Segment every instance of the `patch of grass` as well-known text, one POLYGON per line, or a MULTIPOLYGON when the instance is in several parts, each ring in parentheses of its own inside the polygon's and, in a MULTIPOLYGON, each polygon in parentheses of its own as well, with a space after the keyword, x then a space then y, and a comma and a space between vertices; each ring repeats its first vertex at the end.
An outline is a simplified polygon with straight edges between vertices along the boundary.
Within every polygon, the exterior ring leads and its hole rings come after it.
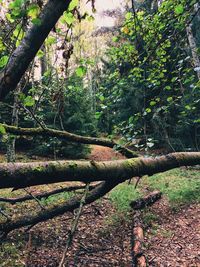
POLYGON ((0 253, 0 266, 3 267, 21 267, 25 265, 22 259, 22 252, 21 254, 22 247, 23 247, 21 242, 15 243, 11 241, 6 241, 1 244, 0 253))
POLYGON ((64 202, 73 196, 74 196, 74 193, 72 192, 62 192, 64 193, 60 193, 55 195, 50 196, 47 198, 42 198, 40 201, 40 203, 44 206, 52 204, 60 204, 64 202))
POLYGON ((149 211, 144 211, 142 215, 142 220, 146 227, 150 227, 156 223, 158 222, 158 216, 155 214, 149 211))
POLYGON ((170 230, 166 229, 162 229, 161 231, 160 229, 160 234, 165 238, 169 238, 173 236, 173 232, 170 230))
POLYGON ((146 177, 140 186, 141 188, 143 184, 149 185, 147 186, 152 190, 159 190, 165 194, 168 198, 171 205, 174 206, 191 203, 200 202, 200 172, 194 170, 180 169, 175 169, 167 172, 154 175, 150 177, 146 177))
POLYGON ((135 189, 135 185, 131 184, 129 184, 126 182, 121 184, 120 184, 116 187, 109 193, 109 197, 119 212, 126 212, 130 210, 130 205, 129 207, 130 202, 140 197, 141 195, 141 194, 138 189, 135 189))

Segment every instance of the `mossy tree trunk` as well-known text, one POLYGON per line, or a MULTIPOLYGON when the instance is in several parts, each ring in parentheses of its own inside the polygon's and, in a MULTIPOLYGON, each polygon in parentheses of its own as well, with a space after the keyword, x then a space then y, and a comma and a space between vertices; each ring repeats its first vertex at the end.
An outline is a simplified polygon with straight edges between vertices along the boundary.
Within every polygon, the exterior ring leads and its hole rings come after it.
POLYGON ((159 157, 153 158, 141 158, 122 160, 100 162, 90 161, 56 161, 42 162, 20 163, 4 163, 0 164, 0 188, 22 188, 37 185, 47 184, 70 181, 79 181, 87 183, 97 181, 115 181, 120 183, 135 176, 151 175, 178 167, 188 165, 190 166, 200 164, 200 152, 182 152, 178 153, 174 153, 159 157))

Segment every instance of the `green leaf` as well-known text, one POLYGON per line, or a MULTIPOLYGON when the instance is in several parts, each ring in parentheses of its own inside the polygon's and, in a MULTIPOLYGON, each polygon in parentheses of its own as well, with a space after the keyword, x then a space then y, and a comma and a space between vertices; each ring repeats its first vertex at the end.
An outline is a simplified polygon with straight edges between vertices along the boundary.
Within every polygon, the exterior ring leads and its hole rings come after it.
POLYGON ((75 19, 73 14, 70 12, 66 13, 68 12, 64 12, 64 13, 61 19, 61 22, 64 23, 68 24, 69 26, 73 23, 75 19))
POLYGON ((150 108, 146 108, 145 110, 147 113, 151 113, 151 109, 150 108))
POLYGON ((6 48, 1 37, 0 38, 0 53, 5 50, 6 50, 6 48))
POLYGON ((44 74, 43 76, 45 77, 49 77, 51 73, 51 70, 47 70, 44 74))
POLYGON ((86 18, 88 22, 89 21, 90 22, 95 20, 94 16, 90 15, 89 17, 89 14, 86 18))
POLYGON ((115 35, 112 39, 113 42, 118 42, 119 38, 116 36, 115 35))
POLYGON ((9 57, 7 56, 2 56, 0 59, 0 68, 3 68, 7 63, 9 59, 9 57))
POLYGON ((40 12, 40 9, 38 5, 34 4, 28 7, 28 9, 27 14, 30 18, 35 19, 37 18, 40 12))
POLYGON ((5 15, 7 19, 10 23, 13 23, 15 21, 12 17, 10 13, 6 13, 6 15, 5 15))
POLYGON ((31 97, 33 96, 28 96, 24 99, 23 103, 25 107, 26 106, 29 107, 34 106, 35 102, 35 100, 31 97))
POLYGON ((41 25, 41 19, 37 18, 32 19, 31 22, 35 25, 39 25, 37 26, 41 25))
POLYGON ((101 116, 101 112, 96 112, 95 115, 95 119, 99 119, 101 116))
POLYGON ((104 101, 105 97, 102 95, 100 96, 99 97, 100 101, 104 101))
POLYGON ((79 77, 83 77, 86 73, 86 68, 84 66, 80 66, 75 70, 77 71, 75 71, 77 76, 79 77))
POLYGON ((125 18, 128 20, 132 18, 132 14, 133 13, 129 12, 127 14, 126 12, 125 18))
POLYGON ((78 6, 79 2, 79 0, 72 0, 69 5, 68 10, 71 11, 76 7, 78 6))
POLYGON ((54 36, 50 36, 46 39, 45 43, 48 45, 51 45, 56 43, 56 38, 54 36))
POLYGON ((175 8, 175 13, 178 14, 178 15, 183 13, 184 12, 184 8, 183 5, 179 4, 181 5, 177 5, 175 8))
POLYGON ((150 104, 150 106, 152 106, 156 105, 156 101, 151 101, 150 104))
POLYGON ((186 104, 185 109, 190 110, 191 110, 191 106, 187 105, 186 104))
POLYGON ((171 87, 169 86, 167 86, 163 89, 167 90, 171 90, 171 87))
POLYGON ((173 98, 172 97, 168 97, 167 100, 168 102, 172 102, 173 100, 173 98))
POLYGON ((9 4, 9 8, 12 9, 23 7, 21 6, 23 5, 25 0, 16 0, 14 1, 9 4))
POLYGON ((37 53, 37 57, 40 58, 42 58, 44 56, 44 52, 41 50, 40 49, 37 53))
POLYGON ((6 132, 5 128, 1 123, 0 126, 0 135, 2 135, 6 134, 6 132))

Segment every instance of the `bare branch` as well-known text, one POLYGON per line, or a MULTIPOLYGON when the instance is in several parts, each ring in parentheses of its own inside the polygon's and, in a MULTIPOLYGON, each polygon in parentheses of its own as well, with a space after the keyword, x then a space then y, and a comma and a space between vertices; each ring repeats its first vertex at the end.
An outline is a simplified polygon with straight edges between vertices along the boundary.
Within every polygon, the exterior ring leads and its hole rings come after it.
MULTIPOLYGON (((76 197, 71 199, 66 203, 59 205, 60 206, 50 208, 35 215, 26 216, 17 220, 0 224, 0 228, 1 236, 5 237, 7 234, 15 229, 18 229, 22 227, 35 225, 41 222, 43 222, 63 214, 67 212, 71 212, 78 208, 79 207, 81 198, 80 197, 76 197)), ((117 183, 112 181, 106 181, 108 182, 103 182, 92 190, 88 194, 85 200, 85 205, 93 202, 103 196, 111 190, 117 185, 117 183)))
MULTIPOLYGON (((58 194, 65 192, 69 192, 77 190, 84 189, 85 187, 85 185, 77 185, 73 186, 69 186, 62 188, 56 189, 52 191, 34 195, 34 197, 38 199, 39 200, 43 198, 48 198, 48 197, 53 195, 58 194)), ((22 197, 16 198, 6 198, 0 197, 0 202, 4 202, 9 203, 13 205, 13 204, 20 203, 25 201, 32 200, 34 199, 33 194, 31 195, 27 195, 22 197)), ((93 189, 96 186, 94 185, 90 185, 89 190, 93 189)))
POLYGON ((121 146, 115 142, 111 140, 107 139, 91 137, 82 136, 71 133, 66 131, 62 131, 44 127, 42 128, 24 128, 12 126, 4 124, 1 124, 5 129, 7 132, 12 134, 19 135, 32 136, 36 136, 38 135, 46 137, 48 136, 62 138, 70 142, 80 143, 85 144, 94 144, 108 147, 113 148, 115 148, 124 155, 129 158, 138 157, 137 153, 125 147, 121 146))

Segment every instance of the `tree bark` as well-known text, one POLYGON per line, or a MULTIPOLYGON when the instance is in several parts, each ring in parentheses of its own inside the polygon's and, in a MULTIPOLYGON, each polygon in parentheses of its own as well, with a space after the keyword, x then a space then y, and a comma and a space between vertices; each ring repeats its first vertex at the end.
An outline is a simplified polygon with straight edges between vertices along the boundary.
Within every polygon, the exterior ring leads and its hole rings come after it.
POLYGON ((30 27, 21 43, 15 50, 11 56, 7 65, 0 74, 0 101, 11 91, 15 89, 18 83, 25 72, 46 38, 51 30, 55 25, 63 13, 68 7, 71 0, 49 0, 43 9, 39 17, 41 23, 37 25, 34 24, 30 27))
POLYGON ((192 28, 192 24, 189 24, 186 28, 187 36, 188 40, 192 55, 193 62, 197 75, 199 81, 200 79, 200 61, 197 51, 198 51, 195 38, 193 34, 192 28))
MULTIPOLYGON (((7 162, 15 162, 16 159, 15 150, 16 137, 11 135, 8 135, 7 148, 7 152, 6 154, 7 158, 7 162)), ((18 86, 18 87, 14 93, 14 100, 12 113, 11 124, 14 126, 18 126, 18 119, 19 105, 18 107, 19 101, 18 96, 20 92, 20 86, 18 86)))
POLYGON ((123 147, 119 145, 115 142, 111 140, 101 138, 89 137, 81 136, 65 131, 56 130, 48 128, 23 128, 11 126, 4 124, 0 124, 5 128, 6 132, 17 135, 34 136, 38 135, 46 137, 49 136, 54 137, 63 138, 68 141, 71 142, 86 144, 94 144, 98 145, 105 146, 112 148, 116 147, 117 151, 121 152, 124 155, 129 158, 138 157, 137 153, 125 147, 123 147))
MULTIPOLYGON (((63 214, 67 212, 72 212, 77 208, 79 207, 80 203, 81 197, 77 198, 73 198, 71 199, 67 202, 58 206, 50 208, 35 215, 31 215, 18 219, 14 221, 8 221, 4 223, 0 224, 0 231, 2 236, 6 236, 10 231, 26 226, 30 225, 31 226, 35 225, 40 222, 46 221, 55 217, 63 214)), ((106 181, 108 182, 103 182, 94 189, 89 192, 85 200, 85 205, 93 202, 103 196, 111 190, 112 190, 112 188, 116 186, 116 183, 112 181, 106 181)))
MULTIPOLYGON (((36 199, 40 200, 43 198, 48 198, 48 197, 53 195, 58 194, 65 192, 69 192, 78 190, 85 189, 85 185, 76 185, 72 186, 69 186, 61 188, 59 188, 49 192, 45 192, 33 195, 33 193, 30 194, 32 195, 27 195, 17 198, 4 198, 0 197, 0 202, 10 203, 12 205, 23 202, 36 199)), ((90 185, 89 188, 90 191, 92 189, 96 186, 94 185, 90 185)))
POLYGON ((162 193, 159 191, 156 191, 152 192, 146 196, 142 198, 140 198, 136 200, 131 202, 130 205, 132 209, 136 210, 140 210, 152 205, 158 200, 161 199, 162 193))
POLYGON ((88 161, 56 161, 42 162, 20 163, 4 163, 0 164, 0 188, 23 188, 31 186, 61 182, 72 181, 90 182, 97 181, 109 181, 113 180, 120 183, 135 176, 152 175, 156 173, 163 172, 178 167, 187 165, 191 166, 200 164, 200 152, 182 152, 178 153, 174 153, 159 157, 153 158, 141 158, 122 160, 100 162, 88 161))

